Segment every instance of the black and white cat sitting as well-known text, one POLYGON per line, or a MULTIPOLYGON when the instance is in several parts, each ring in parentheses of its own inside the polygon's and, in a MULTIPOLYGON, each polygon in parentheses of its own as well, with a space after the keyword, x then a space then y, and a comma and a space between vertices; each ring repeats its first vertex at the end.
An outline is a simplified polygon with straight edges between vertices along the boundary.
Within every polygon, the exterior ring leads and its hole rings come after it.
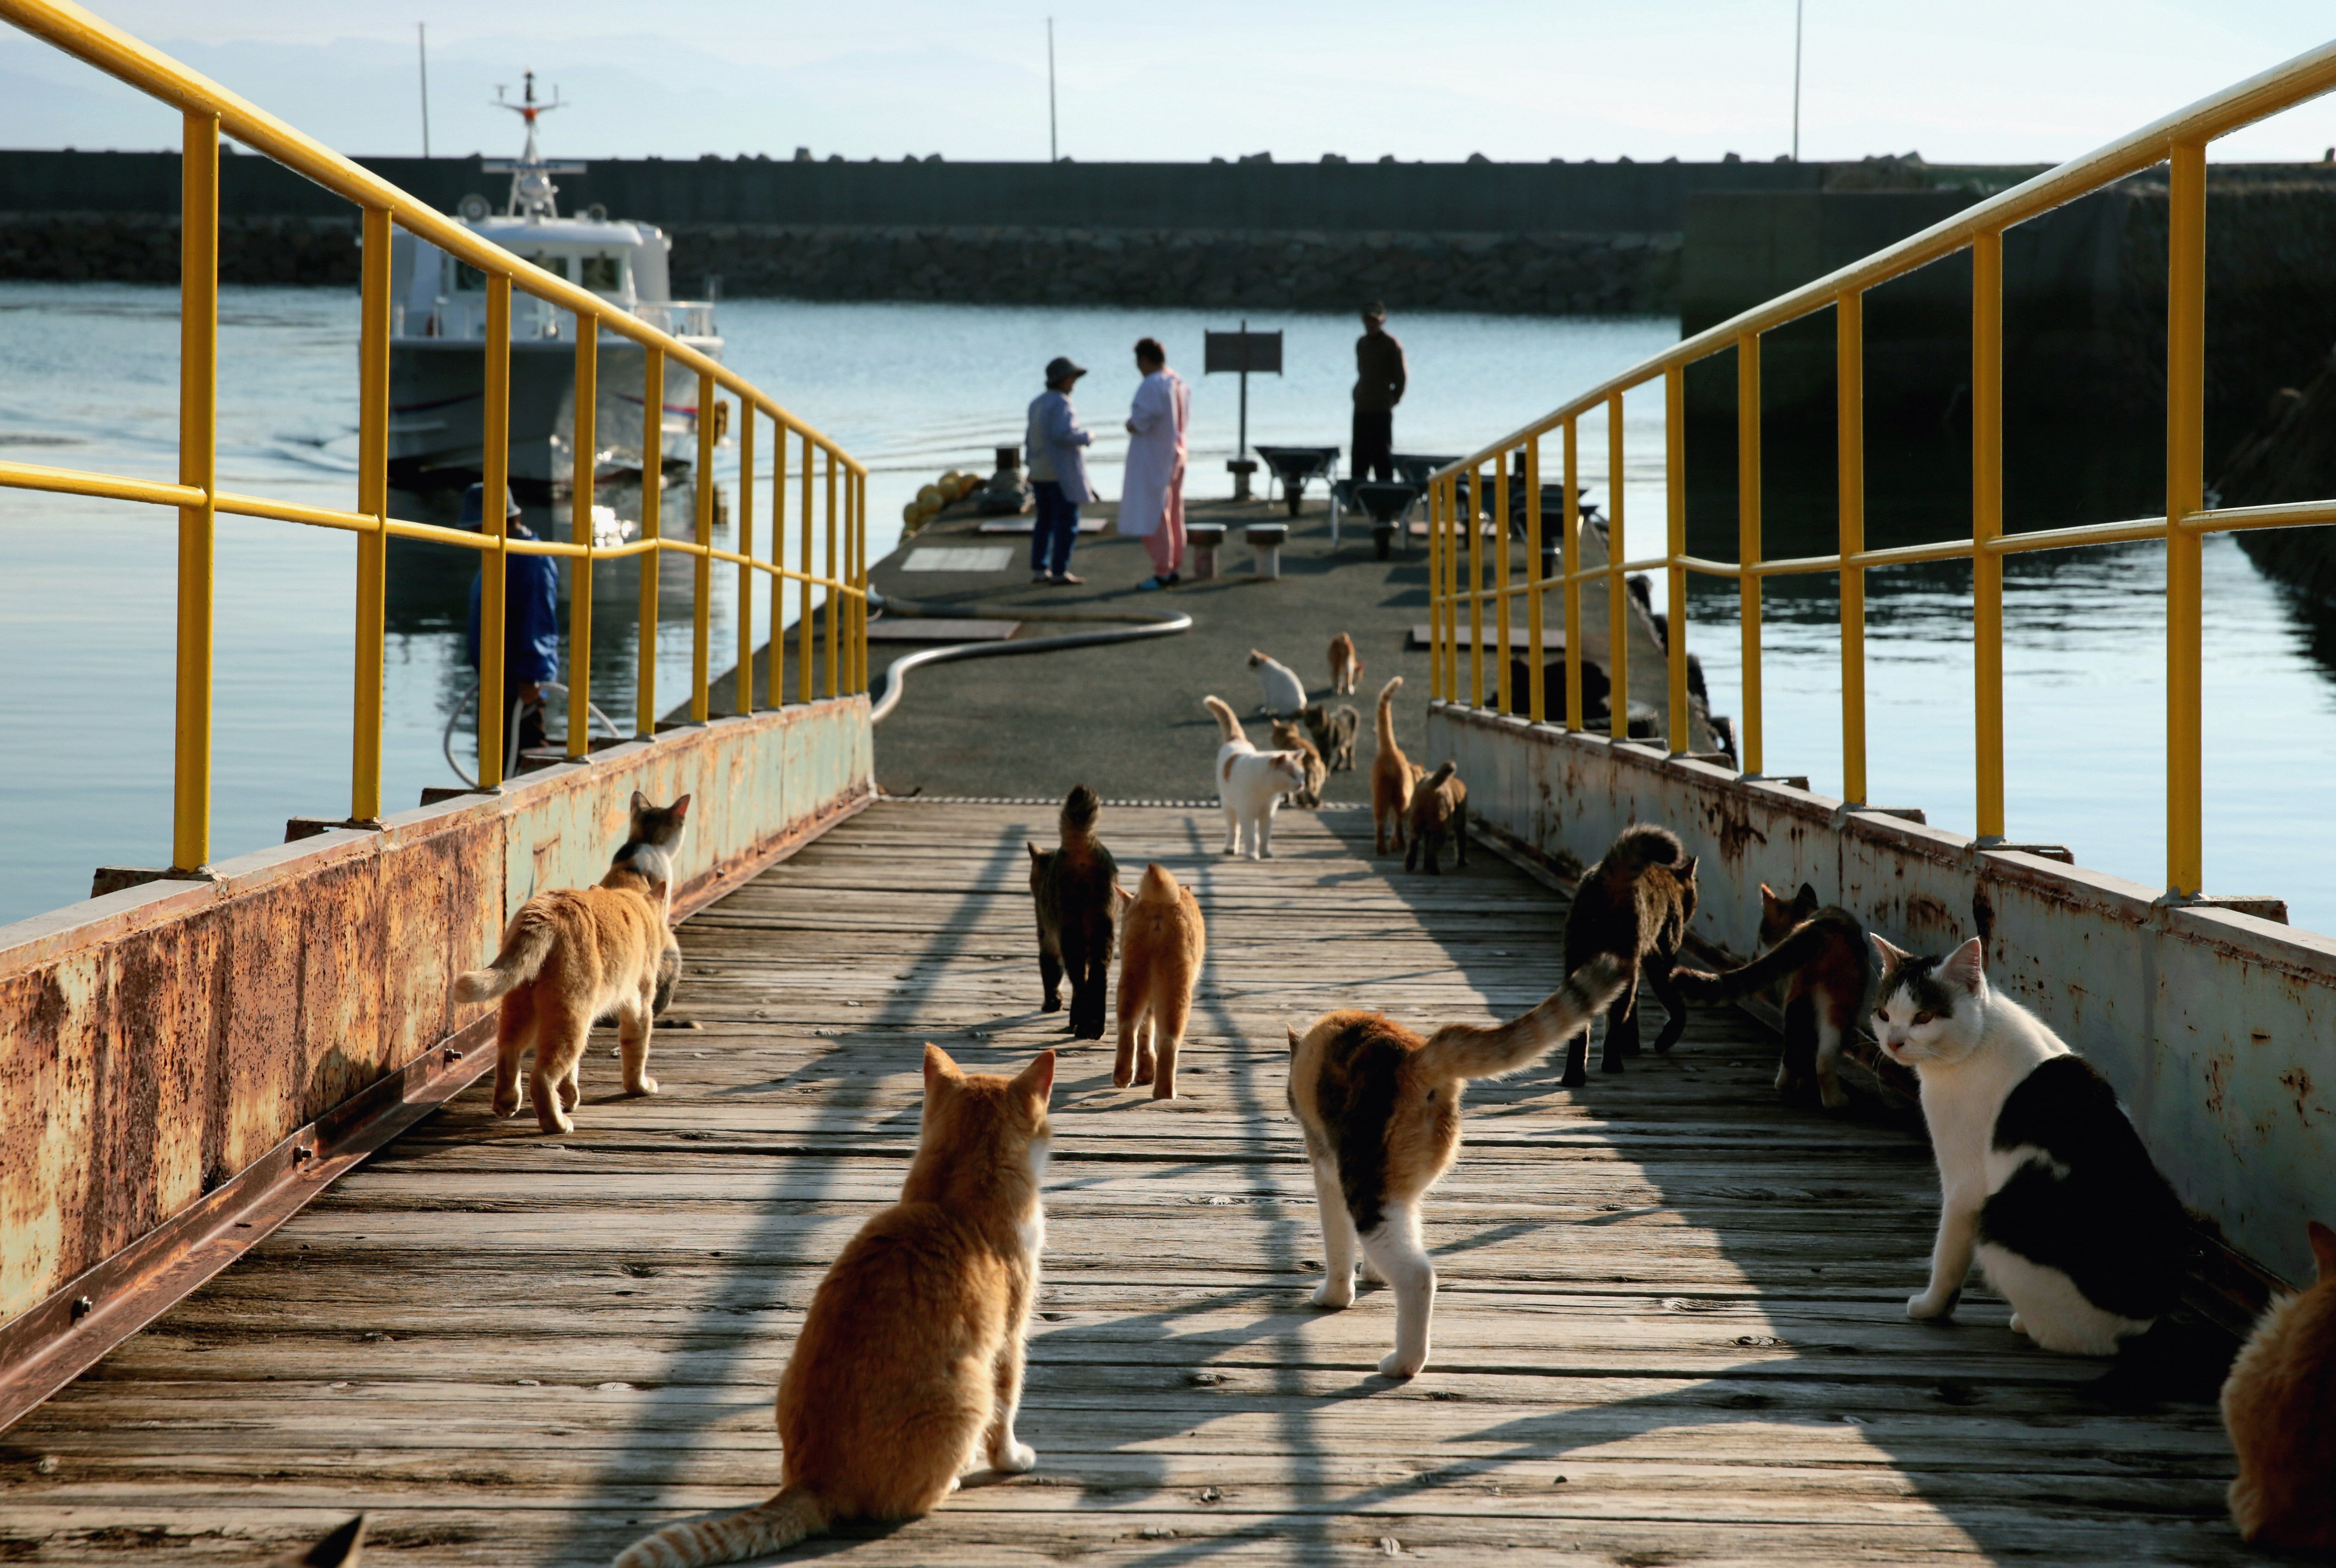
POLYGON ((1987 985, 1982 943, 1973 939, 1943 958, 1912 956, 1874 937, 1883 965, 1874 1027, 1888 1055, 1916 1071, 1942 1184, 1942 1207, 1928 1288, 1907 1303, 1912 1318, 1941 1318, 1953 1312, 1975 1252, 1989 1281, 2014 1307, 2011 1326, 2047 1349, 2085 1355, 2113 1355, 2121 1339, 2141 1333, 2175 1303, 2189 1227, 2185 1213, 2101 1075, 2025 1008, 1987 985))

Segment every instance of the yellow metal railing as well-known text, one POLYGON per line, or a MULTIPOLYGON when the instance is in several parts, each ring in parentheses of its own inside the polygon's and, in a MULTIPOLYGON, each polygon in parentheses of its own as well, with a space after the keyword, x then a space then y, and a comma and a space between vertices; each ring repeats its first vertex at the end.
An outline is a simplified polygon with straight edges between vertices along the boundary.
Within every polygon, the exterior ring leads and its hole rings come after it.
POLYGON ((1508 675, 1508 606, 1521 594, 1529 605, 1527 716, 1544 723, 1543 597, 1562 589, 1565 652, 1564 726, 1582 728, 1581 585, 1604 579, 1610 608, 1610 734, 1628 738, 1627 642, 1623 633, 1626 574, 1660 570, 1669 574, 1669 750, 1689 751, 1686 574, 1734 578, 1739 582, 1742 662, 1737 761, 1748 775, 1762 773, 1761 579, 1771 575, 1839 574, 1843 765, 1847 802, 1865 803, 1864 572, 1877 569, 1959 559, 1972 562, 1977 693, 1974 744, 1979 841, 2003 842, 2002 557, 2012 553, 2155 540, 2166 547, 2167 885, 2176 897, 2196 896, 2202 887, 2201 549, 2208 532, 2336 522, 2336 500, 2211 511, 2204 505, 2205 147, 2216 137, 2336 88, 2336 43, 2228 89, 1843 268, 1698 334, 1582 393, 1540 419, 1429 478, 1433 696, 1455 704, 1484 705, 1481 618, 1488 601, 1498 618, 1500 672, 1492 697, 1501 713, 1514 713, 1508 675), (2004 534, 2002 527, 2002 233, 2010 227, 2157 163, 2170 163, 2166 498, 2162 518, 2004 534), (1874 550, 1864 548, 1864 295, 1874 287, 1967 248, 1972 251, 1972 513, 1969 539, 1874 550), (1833 556, 1764 560, 1760 505, 1760 343, 1764 333, 1828 308, 1835 310, 1838 355, 1839 546, 1833 556), (1732 350, 1737 355, 1737 561, 1694 558, 1685 549, 1684 373, 1689 365, 1732 350), (1621 521, 1623 394, 1660 378, 1665 385, 1669 512, 1665 554, 1626 561, 1621 521), (1577 422, 1601 409, 1608 421, 1609 560, 1585 570, 1578 555, 1577 422), (1562 433, 1566 510, 1562 570, 1541 577, 1540 442, 1552 430, 1562 433), (1516 453, 1523 458, 1528 577, 1509 570, 1506 476, 1516 453), (1489 499, 1500 544, 1490 587, 1479 572, 1487 462, 1499 474, 1489 499), (1457 657, 1464 603, 1470 649, 1465 675, 1457 657), (1458 534, 1466 528, 1466 586, 1460 583, 1458 534))
POLYGON ((0 462, 0 486, 174 506, 180 517, 173 870, 197 872, 209 860, 214 526, 219 512, 353 531, 357 550, 351 823, 372 823, 382 818, 383 677, 387 538, 403 536, 482 553, 479 736, 482 787, 502 783, 504 558, 514 553, 561 557, 572 563, 568 646, 568 755, 581 757, 589 746, 593 566, 601 561, 642 556, 636 699, 638 734, 656 728, 657 560, 672 551, 696 560, 692 719, 709 718, 711 565, 718 560, 737 567, 739 640, 735 712, 754 712, 754 574, 770 579, 768 704, 782 702, 781 603, 786 581, 803 584, 797 700, 813 700, 813 590, 826 627, 823 695, 860 694, 866 687, 866 467, 735 372, 611 303, 511 255, 334 151, 66 0, 0 0, 0 17, 183 112, 181 347, 179 482, 0 462), (349 511, 225 492, 216 489, 219 158, 222 134, 355 203, 362 215, 359 469, 355 510, 349 511), (480 532, 390 518, 388 469, 391 227, 394 223, 486 274, 484 520, 480 532), (512 288, 576 314, 573 542, 508 538, 500 501, 509 478, 510 322, 512 288), (603 332, 641 346, 646 362, 641 538, 609 549, 591 543, 598 346, 603 332), (699 415, 694 540, 662 533, 658 489, 663 389, 668 362, 696 376, 699 415), (719 396, 726 390, 744 410, 736 550, 715 547, 713 471, 719 396), (754 556, 754 432, 759 417, 774 424, 770 554, 754 556), (796 436, 803 484, 800 563, 784 565, 788 436, 796 436), (825 557, 813 570, 813 472, 825 477, 825 557))

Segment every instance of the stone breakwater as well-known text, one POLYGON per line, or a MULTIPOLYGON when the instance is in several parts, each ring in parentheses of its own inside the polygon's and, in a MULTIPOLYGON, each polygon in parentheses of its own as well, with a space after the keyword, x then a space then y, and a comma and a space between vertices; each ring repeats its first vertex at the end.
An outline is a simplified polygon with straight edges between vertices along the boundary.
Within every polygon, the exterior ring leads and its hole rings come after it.
MULTIPOLYGON (((1678 233, 1472 234, 682 223, 670 226, 676 292, 695 297, 717 275, 725 295, 1000 304, 1153 305, 1348 311, 1363 297, 1382 297, 1397 308, 1527 314, 1662 314, 1677 310, 1681 237, 1678 233)), ((173 283, 179 275, 176 216, 113 213, 0 213, 0 278, 173 283)), ((358 262, 353 219, 252 217, 221 220, 221 280, 245 284, 355 286, 358 262)))

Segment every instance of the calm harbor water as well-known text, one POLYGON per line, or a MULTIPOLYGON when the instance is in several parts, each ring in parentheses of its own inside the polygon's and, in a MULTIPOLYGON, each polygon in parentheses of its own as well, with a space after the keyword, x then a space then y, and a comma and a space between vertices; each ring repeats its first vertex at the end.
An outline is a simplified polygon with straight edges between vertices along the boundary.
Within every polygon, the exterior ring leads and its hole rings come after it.
MULTIPOLYGON (((83 898, 92 865, 167 860, 171 752, 174 514, 160 509, 0 492, 0 922, 83 898)), ((1045 359, 1066 352, 1093 368, 1078 404, 1098 435, 1098 488, 1115 494, 1134 337, 1159 336, 1180 365, 1198 362, 1200 330, 1237 322, 1192 313, 738 301, 722 307, 730 361, 871 463, 871 546, 880 556, 897 541, 900 504, 943 468, 988 468, 990 447, 1014 442, 1045 359)), ((2016 559, 2007 567, 2008 791, 2015 838, 2068 843, 2081 863, 2154 883, 2162 876, 2163 566, 2146 546, 2016 559)), ((348 535, 226 517, 219 523, 213 854, 218 859, 279 842, 287 816, 347 812, 355 545, 348 535)), ((2207 872, 2210 891, 2285 895, 2300 925, 2336 931, 2336 865, 2315 834, 2299 833, 2336 760, 2336 641, 2329 623, 2263 580, 2226 538, 2207 545, 2207 872)), ((0 283, 0 457, 166 477, 175 472, 176 297, 168 288, 0 283)), ((221 302, 221 484, 286 499, 346 506, 354 501, 355 302, 336 291, 231 289, 221 302)), ((1870 770, 1875 803, 1925 806, 1934 824, 1968 830, 1973 813, 1968 569, 1874 573, 1869 588, 1870 770)), ((1523 423, 1565 394, 1675 338, 1673 321, 1398 317, 1414 378, 1397 425, 1401 450, 1460 452, 1523 423)), ((440 743, 470 684, 462 626, 472 561, 421 546, 393 557, 384 798, 401 810, 426 785, 456 783, 440 743)), ((1830 579, 1770 587, 1765 678, 1767 767, 1840 790, 1837 648, 1830 579)), ((1286 330, 1288 375, 1251 379, 1251 441, 1345 444, 1352 321, 1288 316, 1251 324, 1286 330)), ((1631 398, 1624 433, 1630 553, 1660 550, 1663 515, 1660 394, 1631 398)), ((1734 587, 1717 584, 1690 590, 1689 635, 1722 712, 1737 706, 1734 587)), ((1223 493, 1238 407, 1232 378, 1196 375, 1194 493, 1223 493)), ((596 698, 628 731, 634 627, 604 608, 593 647, 596 698)), ((662 691, 687 690, 689 568, 667 562, 658 658, 662 691)), ((1830 524, 1830 511, 1772 496, 1767 515, 1779 536, 1830 524)), ((594 589, 603 607, 631 605, 636 567, 602 566, 594 589)), ((730 573, 716 572, 715 649, 736 647, 730 573)), ((1939 536, 1963 532, 1955 501, 1903 509, 1939 536)), ((1584 424, 1584 478, 1602 501, 1604 432, 1584 424)), ((451 521, 453 496, 398 496, 399 515, 451 521)), ((735 447, 715 476, 727 496, 736 483, 735 447)), ((471 762, 467 714, 455 727, 456 755, 471 762)), ((565 510, 534 518, 564 533, 565 510)))

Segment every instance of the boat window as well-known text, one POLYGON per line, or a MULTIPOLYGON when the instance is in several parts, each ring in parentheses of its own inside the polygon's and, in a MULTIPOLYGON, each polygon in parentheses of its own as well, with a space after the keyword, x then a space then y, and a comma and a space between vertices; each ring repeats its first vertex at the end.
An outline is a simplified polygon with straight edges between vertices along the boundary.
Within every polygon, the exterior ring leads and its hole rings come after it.
POLYGON ((521 258, 561 278, 566 280, 569 275, 567 257, 559 255, 528 255, 521 258))
POLYGON ((482 292, 486 287, 486 274, 482 270, 456 258, 453 262, 456 292, 482 292))
POLYGON ((579 281, 585 288, 608 292, 620 291, 623 286, 623 262, 620 257, 607 255, 588 255, 581 258, 579 281))

